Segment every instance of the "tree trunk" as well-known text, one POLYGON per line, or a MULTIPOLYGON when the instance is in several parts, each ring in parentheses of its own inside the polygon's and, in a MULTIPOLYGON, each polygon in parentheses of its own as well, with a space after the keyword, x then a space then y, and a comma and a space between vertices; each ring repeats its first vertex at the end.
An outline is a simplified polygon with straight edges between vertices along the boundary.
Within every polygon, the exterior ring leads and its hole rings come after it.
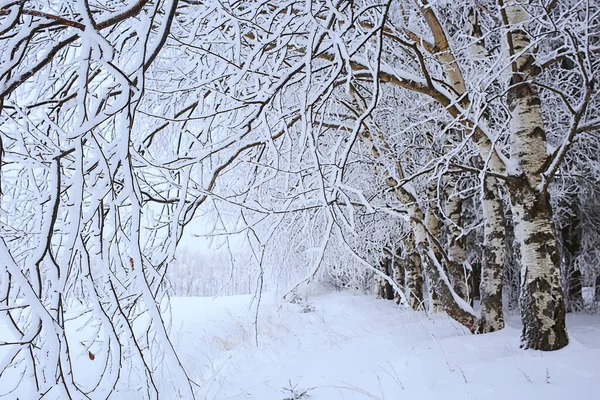
MULTIPOLYGON (((395 296, 395 292, 391 284, 385 279, 379 276, 375 276, 376 288, 376 297, 385 299, 389 300, 393 300, 395 296)), ((387 276, 391 276, 391 266, 392 262, 390 257, 384 256, 381 260, 379 268, 381 272, 387 276)))
POLYGON ((405 256, 405 281, 406 297, 408 300, 410 307, 414 310, 418 310, 423 308, 423 280, 421 260, 415 245, 414 234, 412 233, 404 240, 405 256))
MULTIPOLYGON (((396 251, 394 255, 392 264, 393 276, 394 280, 397 282, 398 286, 404 289, 406 285, 405 284, 405 268, 402 259, 401 248, 399 247, 396 251)), ((397 304, 400 304, 402 301, 402 297, 399 293, 395 293, 395 299, 397 304)))
POLYGON ((515 237, 520 246, 521 260, 521 291, 520 295, 521 315, 523 324, 522 347, 545 351, 560 349, 568 344, 568 339, 565 322, 565 309, 564 298, 560 278, 560 260, 558 252, 557 242, 551 217, 551 209, 547 193, 537 194, 530 187, 522 187, 520 191, 512 194, 513 202, 513 214, 515 225, 515 237))
POLYGON ((562 265, 564 269, 564 281, 566 284, 564 288, 567 294, 566 302, 567 312, 577 312, 583 310, 584 304, 582 289, 582 273, 573 265, 573 260, 581 248, 581 235, 579 215, 579 211, 575 204, 571 208, 573 215, 565 225, 559 230, 561 241, 562 265))
POLYGON ((412 226, 415 237, 416 246, 421 258, 428 282, 437 294, 437 300, 439 305, 449 316, 469 329, 473 333, 479 333, 479 322, 469 304, 462 299, 454 292, 446 275, 427 239, 427 234, 424 225, 418 222, 422 217, 421 211, 414 208, 411 213, 412 226))
POLYGON ((479 322, 470 308, 469 304, 454 293, 446 275, 433 250, 429 245, 426 234, 425 229, 422 224, 414 224, 413 229, 415 233, 416 242, 428 282, 431 286, 434 293, 439 294, 435 297, 440 309, 442 309, 452 318, 468 328, 471 332, 476 333, 479 331, 479 322))
POLYGON ((457 196, 452 196, 447 189, 445 208, 446 215, 451 221, 447 224, 448 244, 448 256, 452 262, 448 266, 448 270, 453 286, 455 292, 463 299, 470 303, 472 299, 472 292, 469 290, 470 270, 466 268, 466 256, 465 241, 461 234, 462 233, 460 228, 461 224, 462 200, 457 196))
POLYGON ((471 290, 473 300, 481 300, 480 290, 481 278, 481 264, 479 261, 471 262, 471 267, 472 271, 470 283, 472 287, 472 292, 471 290))
POLYGON ((511 208, 507 207, 504 211, 505 211, 504 223, 505 239, 504 249, 505 253, 504 262, 504 287, 503 291, 507 294, 507 306, 509 310, 519 310, 520 278, 520 250, 518 244, 515 240, 514 231, 514 223, 511 208))
MULTIPOLYGON (((434 313, 442 311, 443 307, 435 288, 436 285, 431 281, 431 277, 430 273, 425 275, 429 296, 429 312, 434 313)), ((435 238, 439 237, 439 222, 437 217, 430 206, 430 209, 425 218, 425 225, 430 234, 435 238)), ((433 250, 436 258, 440 261, 439 252, 437 248, 433 250)), ((430 190, 429 196, 431 205, 435 200, 430 190)), ((417 243, 417 248, 421 254, 421 249, 418 248, 418 241, 417 243)))
POLYGON ((578 312, 584 310, 584 301, 583 297, 582 284, 583 280, 582 273, 571 265, 568 268, 568 274, 567 278, 568 284, 568 295, 567 312, 578 312))
POLYGON ((504 243, 505 239, 503 205, 499 195, 496 179, 491 177, 485 177, 482 204, 484 219, 484 238, 480 289, 481 311, 481 329, 484 333, 497 331, 505 327, 502 307, 502 291, 504 260, 504 243))
POLYGON ((569 344, 565 321, 565 307, 560 275, 560 259, 548 192, 544 188, 541 174, 544 170, 547 157, 546 150, 546 136, 541 112, 540 99, 535 87, 528 80, 533 74, 534 58, 531 52, 526 20, 530 18, 525 0, 519 0, 502 9, 504 19, 511 29, 508 35, 510 56, 514 58, 510 86, 507 95, 508 107, 511 115, 510 126, 510 145, 511 159, 516 162, 520 171, 512 171, 520 174, 511 179, 508 185, 512 206, 515 229, 515 237, 520 247, 521 259, 521 291, 520 296, 521 316, 523 324, 522 347, 540 350, 557 350, 569 344))
POLYGON ((446 313, 451 317, 474 333, 479 332, 479 322, 470 305, 455 294, 445 273, 429 245, 425 223, 422 212, 418 206, 416 200, 409 190, 406 190, 403 186, 399 186, 397 181, 392 177, 388 177, 385 182, 389 187, 394 189, 394 195, 399 201, 407 206, 409 219, 414 237, 415 247, 419 254, 421 262, 431 286, 439 293, 441 306, 446 313))

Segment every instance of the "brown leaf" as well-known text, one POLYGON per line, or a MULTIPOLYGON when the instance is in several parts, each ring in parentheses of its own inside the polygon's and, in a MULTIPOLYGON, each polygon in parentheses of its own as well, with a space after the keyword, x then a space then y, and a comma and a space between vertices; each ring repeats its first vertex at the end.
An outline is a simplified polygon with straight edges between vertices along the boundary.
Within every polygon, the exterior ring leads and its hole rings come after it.
POLYGON ((134 266, 134 259, 132 258, 130 258, 131 270, 133 271, 135 269, 134 266))
POLYGON ((88 353, 89 359, 93 361, 95 359, 95 355, 90 351, 88 351, 88 353))

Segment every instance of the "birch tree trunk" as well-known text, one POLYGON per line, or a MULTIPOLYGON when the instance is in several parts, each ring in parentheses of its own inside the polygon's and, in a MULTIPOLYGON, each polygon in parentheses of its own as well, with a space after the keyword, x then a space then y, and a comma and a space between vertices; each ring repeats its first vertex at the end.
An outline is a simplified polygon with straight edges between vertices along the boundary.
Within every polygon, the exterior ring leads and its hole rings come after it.
MULTIPOLYGON (((503 255, 502 246, 498 244, 503 240, 503 227, 498 225, 503 221, 502 205, 498 197, 498 190, 485 190, 484 218, 490 218, 490 223, 486 222, 486 233, 484 244, 490 250, 482 265, 481 285, 482 315, 485 332, 500 329, 504 326, 502 312, 502 281, 503 255)), ((427 1, 422 1, 421 12, 430 28, 437 50, 437 57, 448 79, 448 83, 458 95, 458 102, 467 108, 469 103, 466 84, 459 64, 455 58, 442 25, 427 1)), ((450 231, 459 224, 454 220, 460 219, 460 212, 459 203, 450 196, 447 200, 446 211, 452 222, 449 231, 453 236, 448 238, 450 258, 454 264, 447 267, 453 282, 455 291, 461 298, 469 300, 468 281, 463 267, 466 256, 464 249, 456 239, 458 233, 450 231)), ((482 58, 486 52, 481 39, 470 45, 470 52, 475 59, 482 58)), ((471 33, 474 37, 481 38, 481 31, 478 25, 478 15, 475 8, 471 17, 471 33)), ((480 146, 481 155, 489 161, 489 167, 497 167, 497 160, 492 157, 487 157, 485 146, 480 146)), ((497 185, 493 180, 484 181, 484 187, 497 185)))
POLYGON ((451 220, 447 225, 448 256, 452 262, 448 266, 448 272, 451 277, 454 290, 460 297, 470 303, 472 299, 472 294, 468 284, 470 277, 467 269, 465 265, 466 259, 466 252, 464 240, 461 236, 461 232, 460 228, 461 224, 462 200, 457 196, 453 196, 447 192, 445 206, 446 216, 451 220))
POLYGON ((513 213, 515 237, 520 247, 521 259, 521 286, 520 301, 523 326, 522 339, 522 347, 540 350, 555 350, 568 345, 568 337, 565 324, 565 310, 564 297, 560 277, 560 259, 555 229, 553 225, 549 195, 547 190, 539 189, 544 187, 541 174, 547 157, 546 150, 546 135, 541 111, 540 98, 535 87, 528 80, 533 74, 534 61, 527 32, 527 21, 529 17, 525 0, 520 0, 512 3, 504 9, 504 19, 511 29, 507 36, 510 55, 514 57, 511 84, 507 97, 511 119, 510 123, 511 135, 511 159, 517 161, 521 174, 508 183, 513 213))
POLYGON ((412 233, 404 240, 405 255, 405 282, 406 298, 408 299, 410 307, 414 310, 418 310, 423 308, 423 280, 421 260, 415 245, 414 234, 412 233))
POLYGON ((504 263, 504 247, 505 235, 503 213, 503 204, 499 197, 496 178, 485 177, 483 190, 482 207, 484 218, 484 235, 482 267, 482 276, 480 290, 481 312, 481 329, 483 333, 492 332, 504 328, 504 322, 502 306, 502 291, 504 263))
POLYGON ((392 177, 388 177, 386 180, 387 187, 393 188, 395 197, 402 203, 407 205, 407 209, 410 223, 414 237, 414 243, 423 267, 427 279, 432 288, 439 294, 439 300, 441 307, 449 316, 469 329, 473 333, 479 332, 479 321, 471 307, 454 292, 448 279, 443 269, 429 243, 427 232, 425 225, 424 216, 415 199, 411 194, 392 177))
MULTIPOLYGON (((379 276, 375 276, 376 292, 376 298, 382 298, 388 300, 393 300, 395 296, 395 292, 391 284, 385 279, 379 276)), ((379 266, 380 271, 387 276, 391 276, 391 267, 392 261, 390 257, 386 255, 382 259, 379 266)))
POLYGON ((416 246, 421 258, 430 289, 436 296, 432 309, 441 310, 445 311, 449 316, 469 329, 473 333, 479 333, 479 322, 467 303, 454 293, 445 273, 427 239, 427 235, 424 224, 417 222, 423 219, 422 213, 417 207, 411 207, 410 213, 416 246))
MULTIPOLYGON (((400 248, 397 248, 394 254, 392 263, 393 279, 397 282, 398 286, 404 289, 406 285, 405 282, 405 268, 403 264, 401 256, 402 256, 400 248)), ((400 304, 402 301, 402 297, 399 293, 395 293, 395 299, 397 304, 400 304)))
POLYGON ((504 234, 505 238, 504 249, 505 254, 504 263, 504 284, 503 292, 507 294, 507 306, 509 310, 519 310, 520 278, 520 249, 518 244, 515 239, 514 232, 514 219, 513 219, 511 207, 505 208, 504 229, 504 234))
MULTIPOLYGON (((583 310, 584 304, 582 289, 583 283, 582 273, 574 266, 573 261, 581 249, 581 233, 579 213, 579 209, 575 205, 571 207, 572 212, 572 216, 569 220, 559 231, 561 246, 561 263, 564 269, 564 284, 563 289, 566 293, 566 304, 567 312, 577 312, 583 310)), ((569 207, 565 200, 564 207, 569 207)))
MULTIPOLYGON (((431 186, 427 189, 430 206, 430 208, 426 214, 425 219, 425 226, 432 237, 439 238, 439 221, 433 210, 433 208, 436 203, 436 192, 435 187, 431 186)), ((442 311, 443 309, 442 305, 436 292, 434 283, 431 282, 431 277, 430 273, 425 275, 429 296, 429 312, 434 313, 442 311)), ((439 255, 439 249, 435 248, 433 252, 437 260, 442 259, 439 255)), ((417 242, 417 248, 421 254, 421 249, 418 248, 418 240, 417 242)))
POLYGON ((581 312, 584 308, 584 302, 582 289, 583 287, 583 278, 582 273, 571 265, 569 265, 567 271, 568 304, 567 311, 570 312, 581 312))
POLYGON ((520 295, 521 315, 523 324, 522 347, 540 350, 554 350, 562 348, 568 344, 568 337, 565 324, 565 310, 564 297, 560 277, 560 261, 555 233, 551 217, 551 211, 548 193, 537 194, 533 188, 521 183, 511 194, 513 212, 515 224, 515 236, 520 246, 521 258, 521 291, 520 295))

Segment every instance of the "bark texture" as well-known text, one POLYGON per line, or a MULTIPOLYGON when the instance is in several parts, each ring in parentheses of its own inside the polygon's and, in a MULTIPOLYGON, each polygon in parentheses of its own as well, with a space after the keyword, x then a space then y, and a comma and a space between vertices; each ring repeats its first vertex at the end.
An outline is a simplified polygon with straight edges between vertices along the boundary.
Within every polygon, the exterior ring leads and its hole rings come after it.
POLYGON ((466 266, 466 256, 465 241, 461 234, 462 233, 460 228, 461 224, 462 200, 457 196, 452 196, 447 190, 445 208, 446 215, 451 221, 447 224, 448 242, 448 255, 451 261, 450 265, 448 265, 448 271, 451 278, 454 290, 460 297, 471 304, 472 294, 468 283, 470 279, 470 270, 466 266))
POLYGON ((519 175, 509 183, 509 188, 513 213, 515 237, 520 247, 521 259, 521 286, 520 301, 523 326, 522 339, 522 347, 540 350, 556 350, 568 345, 568 338, 565 322, 565 306, 560 273, 560 259, 555 229, 553 225, 549 194, 538 189, 542 187, 542 173, 545 167, 546 156, 546 137, 542 116, 539 96, 536 89, 528 80, 533 74, 533 55, 529 49, 530 41, 526 31, 528 18, 527 3, 523 0, 518 0, 507 6, 504 11, 504 17, 510 28, 508 35, 508 46, 510 54, 514 59, 512 66, 511 84, 507 96, 508 104, 511 115, 510 127, 511 131, 511 158, 518 163, 519 175))
MULTIPOLYGON (((431 281, 432 275, 426 272, 427 285, 429 296, 429 312, 434 313, 442 311, 443 307, 438 295, 436 292, 436 287, 435 283, 431 281)), ((434 212, 430 209, 427 213, 425 219, 425 225, 430 234, 435 238, 439 237, 439 221, 434 212)), ((434 202, 435 190, 430 189, 429 194, 430 202, 434 202)), ((436 247, 433 251, 437 260, 440 260, 439 251, 436 247)), ((417 247, 422 256, 422 249, 417 247)))
POLYGON ((503 291, 507 298, 507 307, 510 311, 519 309, 520 275, 520 249, 518 244, 515 239, 514 232, 514 225, 511 207, 505 208, 504 224, 505 238, 504 249, 505 253, 504 262, 504 276, 503 291))
POLYGON ((417 250, 415 245, 414 234, 412 233, 404 240, 405 254, 405 259, 404 263, 405 269, 405 293, 410 306, 413 310, 418 310, 423 309, 423 275, 420 255, 417 250))
MULTIPOLYGON (((405 270, 404 265, 402 261, 402 253, 399 247, 395 252, 392 259, 392 264, 393 278, 397 283, 400 288, 405 288, 405 270)), ((399 293, 395 292, 395 299, 397 304, 400 304, 402 301, 402 297, 399 293)))
POLYGON ((572 265, 569 265, 567 271, 568 295, 567 312, 578 312, 584 310, 584 302, 582 288, 583 277, 581 272, 573 267, 572 265))
POLYGON ((505 236, 503 212, 503 204, 499 197, 496 179, 491 177, 486 177, 484 181, 484 190, 482 202, 482 208, 484 216, 484 238, 480 289, 481 311, 481 329, 483 333, 492 332, 504 328, 504 320, 502 306, 502 292, 504 261, 504 246, 505 236))
POLYGON ((415 247, 417 251, 427 278, 433 289, 439 293, 439 302, 444 311, 451 317, 474 333, 479 332, 479 321, 475 315, 471 307, 454 292, 444 270, 439 263, 429 243, 427 231, 425 225, 424 216, 415 199, 408 190, 398 184, 394 178, 388 177, 385 183, 391 188, 393 188, 395 197, 402 203, 406 205, 413 234, 415 247))
POLYGON ((424 227, 420 224, 415 224, 413 228, 417 239, 417 247, 419 250, 428 281, 436 295, 437 307, 441 310, 445 311, 449 316, 466 327, 473 333, 479 333, 479 321, 471 310, 469 310, 470 306, 453 292, 452 288, 442 267, 426 239, 426 233, 424 227))
MULTIPOLYGON (((565 284, 563 288, 566 292, 567 296, 566 301, 567 312, 577 312, 583 310, 584 304, 582 289, 583 279, 581 272, 574 266, 574 259, 581 250, 581 230, 580 226, 579 209, 574 204, 571 208, 572 213, 570 218, 559 231, 562 245, 561 247, 562 255, 562 264, 564 271, 564 280, 565 284)), ((564 207, 568 207, 565 201, 564 207)))
POLYGON ((423 224, 418 222, 422 220, 422 212, 414 207, 411 211, 411 216, 412 226, 415 237, 415 242, 420 255, 428 282, 433 292, 437 294, 435 307, 446 312, 449 316, 469 329, 471 332, 476 333, 479 331, 479 321, 470 309, 469 305, 457 295, 453 291, 450 283, 444 271, 427 239, 427 233, 423 224))
MULTIPOLYGON (((385 279, 379 276, 375 276, 376 288, 376 297, 391 300, 395 299, 395 292, 391 284, 385 279)), ((379 268, 381 272, 387 276, 391 276, 392 264, 392 259, 388 256, 384 256, 380 262, 379 268)))
POLYGON ((565 322, 565 305, 560 276, 560 258, 558 252, 557 242, 551 217, 551 209, 547 194, 538 195, 528 188, 523 188, 520 192, 513 196, 513 212, 515 224, 515 236, 520 245, 521 259, 521 292, 520 296, 521 316, 523 324, 522 347, 545 351, 560 349, 568 344, 568 339, 565 322))

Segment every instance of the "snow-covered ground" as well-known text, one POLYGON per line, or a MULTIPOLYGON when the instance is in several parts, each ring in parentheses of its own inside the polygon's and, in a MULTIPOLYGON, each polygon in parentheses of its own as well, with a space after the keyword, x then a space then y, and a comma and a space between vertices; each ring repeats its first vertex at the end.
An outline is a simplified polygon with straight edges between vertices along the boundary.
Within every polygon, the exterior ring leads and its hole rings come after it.
POLYGON ((250 308, 251 296, 237 296, 214 298, 173 298, 173 310, 176 345, 192 378, 202 384, 199 398, 204 399, 245 399, 268 400, 299 399, 322 400, 353 399, 537 399, 596 398, 600 392, 600 317, 583 314, 569 314, 567 318, 571 342, 566 349, 550 353, 519 349, 520 324, 517 316, 508 316, 508 327, 499 333, 474 336, 444 315, 427 315, 400 309, 392 302, 352 293, 336 293, 309 297, 309 306, 286 303, 264 295, 258 313, 257 337, 254 323, 256 304, 250 308), (305 391, 310 397, 299 396, 305 391))
MULTIPOLYGON (((596 399, 600 390, 600 315, 568 314, 567 319, 571 342, 567 348, 554 352, 523 351, 519 347, 520 322, 517 315, 508 316, 508 327, 498 333, 474 336, 444 314, 428 315, 403 309, 391 302, 356 293, 347 292, 314 295, 299 303, 290 303, 270 295, 263 295, 256 320, 256 303, 251 296, 172 298, 172 335, 177 350, 191 378, 200 385, 197 398, 203 400, 251 399, 260 400, 320 400, 365 399, 397 400, 456 399, 596 399)), ((86 377, 103 375, 102 353, 90 358, 83 341, 93 330, 94 324, 87 319, 69 324, 76 380, 85 383, 86 377)), ((36 398, 35 390, 18 384, 18 374, 9 371, 0 378, 0 398, 10 400, 36 398)), ((140 385, 135 373, 120 371, 124 378, 110 400, 135 400, 142 397, 136 386, 140 385)), ((159 385, 164 388, 173 387, 169 366, 157 364, 159 385)), ((171 400, 186 397, 167 391, 161 398, 171 400)), ((6 327, 0 326, 0 341, 8 339, 6 327)), ((0 359, 5 355, 6 347, 0 346, 0 359)))

